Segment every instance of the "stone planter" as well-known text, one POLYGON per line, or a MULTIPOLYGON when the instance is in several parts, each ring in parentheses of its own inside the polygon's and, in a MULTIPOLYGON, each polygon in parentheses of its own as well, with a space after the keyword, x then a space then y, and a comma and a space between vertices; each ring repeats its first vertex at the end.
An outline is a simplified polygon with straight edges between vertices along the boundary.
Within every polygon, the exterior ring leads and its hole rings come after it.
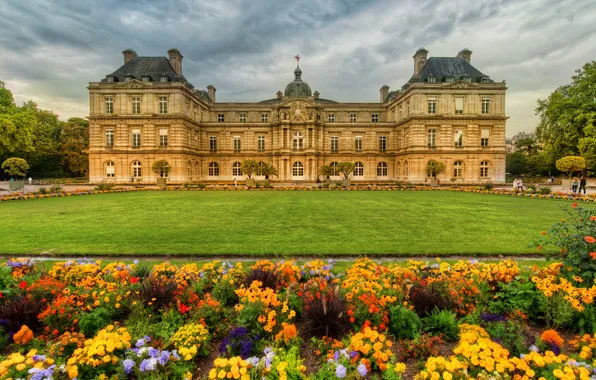
POLYGON ((247 178, 246 181, 246 186, 251 187, 253 187, 255 184, 255 180, 252 178, 247 178))
POLYGON ((20 190, 24 189, 24 180, 17 180, 13 181, 9 181, 9 190, 20 190))
POLYGON ((167 178, 157 178, 156 182, 157 186, 161 187, 165 187, 167 183, 167 178))
POLYGON ((430 185, 433 186, 437 186, 438 184, 438 180, 435 178, 431 178, 430 181, 430 185))
POLYGON ((350 179, 342 179, 342 182, 341 182, 344 187, 350 186, 350 179))

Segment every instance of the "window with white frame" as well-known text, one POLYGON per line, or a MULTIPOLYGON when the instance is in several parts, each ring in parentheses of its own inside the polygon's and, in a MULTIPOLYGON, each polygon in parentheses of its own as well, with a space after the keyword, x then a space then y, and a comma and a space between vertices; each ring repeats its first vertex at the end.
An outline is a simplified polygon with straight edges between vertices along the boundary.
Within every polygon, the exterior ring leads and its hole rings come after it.
POLYGON ((427 99, 428 107, 428 113, 431 114, 436 114, 437 104, 437 98, 435 97, 430 97, 427 99))
POLYGON ((239 116, 239 121, 242 122, 246 122, 247 120, 247 118, 246 113, 240 113, 239 116))
POLYGON ((350 122, 356 122, 357 120, 357 114, 355 113, 350 113, 349 118, 350 122))
POLYGON ((298 131, 293 134, 293 144, 292 146, 294 150, 298 150, 303 149, 304 145, 304 137, 302 133, 298 131))
POLYGON ((106 146, 107 147, 113 147, 114 145, 114 130, 113 128, 109 128, 105 130, 106 146))
POLYGON ((294 163, 292 169, 292 176, 295 177, 303 177, 304 175, 304 167, 302 163, 297 161, 297 162, 294 163))
POLYGON ((489 97, 486 97, 482 98, 482 114, 489 114, 490 112, 490 108, 491 98, 489 97))
POLYGON ((450 76, 446 76, 448 77, 445 77, 445 82, 449 83, 454 82, 454 77, 450 76))
POLYGON ((141 178, 142 176, 142 166, 140 161, 133 161, 132 165, 132 169, 133 173, 132 173, 133 178, 141 178))
POLYGON ((427 78, 427 82, 431 83, 435 83, 436 81, 436 77, 432 76, 428 76, 427 78))
POLYGON ((338 164, 337 162, 332 162, 329 166, 331 167, 332 171, 331 176, 338 176, 340 174, 337 168, 338 164))
POLYGON ((113 114, 114 108, 114 97, 112 96, 107 96, 104 98, 105 106, 105 114, 113 114))
POLYGON ((108 76, 106 77, 107 81, 107 82, 111 83, 114 82, 114 77, 110 76, 108 76))
POLYGON ((455 100, 455 114, 463 114, 464 110, 464 98, 462 97, 456 97, 455 100))
POLYGON ((159 113, 162 114, 167 114, 168 112, 168 97, 166 96, 160 96, 158 97, 159 103, 159 113))
POLYGON ((388 174, 388 167, 386 163, 384 162, 380 162, 377 166, 377 176, 380 177, 386 177, 388 174))
POLYGON ((483 178, 488 178, 489 176, 489 162, 487 161, 482 161, 480 164, 480 177, 483 178))
POLYGON ((225 115, 223 114, 218 114, 217 117, 217 121, 220 122, 224 122, 225 120, 225 115))
POLYGON ((233 148, 235 152, 240 152, 241 150, 241 137, 239 136, 234 136, 233 139, 233 148))
POLYGON ((150 77, 148 76, 142 76, 142 81, 144 82, 148 82, 150 81, 150 77))
POLYGON ((428 148, 436 148, 436 138, 437 130, 434 128, 429 128, 427 131, 427 140, 428 148))
POLYGON ((487 128, 482 128, 481 131, 481 146, 484 147, 488 147, 489 145, 490 130, 487 128))
POLYGON ((375 123, 378 122, 379 122, 379 114, 377 113, 373 113, 371 116, 371 122, 375 123))
POLYGON ((114 178, 115 176, 115 166, 113 161, 107 161, 105 165, 105 168, 106 178, 114 178))
POLYGON ((241 176, 243 175, 242 168, 242 164, 239 162, 235 162, 232 167, 232 172, 233 176, 238 177, 236 176, 241 176))
POLYGON ((356 177, 360 177, 364 176, 364 167, 362 163, 360 162, 356 162, 354 167, 353 176, 356 177))
POLYGON ((219 167, 218 163, 214 162, 212 162, 209 164, 208 171, 208 176, 212 177, 216 177, 219 176, 219 167))
POLYGON ((127 75, 127 76, 124 77, 124 82, 128 82, 128 81, 132 80, 132 77, 127 75))
POLYGON ((265 148, 265 136, 261 136, 263 135, 259 136, 258 135, 257 148, 259 152, 264 152, 265 148))
POLYGON ((453 178, 462 178, 463 176, 463 169, 464 165, 462 161, 457 161, 454 164, 453 178))
POLYGON ((455 147, 463 147, 463 129, 458 128, 458 129, 455 130, 454 137, 454 143, 455 147))
POLYGON ((336 120, 335 114, 328 114, 328 122, 335 122, 336 120))
POLYGON ((490 81, 488 77, 482 77, 481 79, 481 83, 489 83, 490 81))
POLYGON ((141 97, 139 96, 136 96, 132 97, 132 113, 135 114, 140 114, 141 112, 141 97))
POLYGON ((356 136, 354 140, 355 144, 355 150, 358 151, 362 151, 363 143, 363 137, 361 136, 356 136))
POLYGON ((209 139, 209 148, 211 152, 216 152, 217 150, 217 137, 215 136, 210 136, 209 139))
POLYGON ((164 76, 166 75, 160 77, 160 82, 168 82, 169 79, 168 76, 164 76))
POLYGON ((379 136, 379 151, 384 152, 386 151, 387 145, 387 137, 385 136, 379 136))
POLYGON ((461 81, 470 82, 471 82, 471 77, 467 76, 463 76, 461 79, 463 80, 461 81))
POLYGON ((137 148, 141 146, 141 130, 139 129, 132 129, 132 146, 133 148, 137 148))
POLYGON ((161 147, 166 147, 168 144, 168 129, 166 128, 160 128, 159 131, 159 143, 161 147))
POLYGON ((264 113, 262 113, 261 116, 261 121, 264 122, 268 122, 268 114, 264 113))
POLYGON ((337 152, 338 150, 338 136, 331 136, 331 151, 333 152, 337 152))

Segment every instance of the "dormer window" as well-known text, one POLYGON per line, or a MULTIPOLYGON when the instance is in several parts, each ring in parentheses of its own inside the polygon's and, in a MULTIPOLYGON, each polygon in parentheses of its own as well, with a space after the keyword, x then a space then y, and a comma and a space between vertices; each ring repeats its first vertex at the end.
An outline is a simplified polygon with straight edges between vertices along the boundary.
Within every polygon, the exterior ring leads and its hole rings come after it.
POLYGON ((127 82, 131 80, 132 78, 132 76, 128 75, 124 77, 124 82, 127 82))
POLYGON ((162 75, 160 78, 160 82, 165 83, 163 82, 167 82, 169 81, 169 77, 166 75, 162 75))
POLYGON ((142 76, 142 81, 145 82, 150 82, 150 77, 148 76, 142 76))
POLYGON ((455 82, 454 81, 454 77, 450 76, 446 76, 445 78, 444 76, 444 82, 449 83, 455 82))
POLYGON ((428 76, 430 77, 427 77, 427 82, 431 83, 435 83, 436 81, 436 77, 432 76, 428 76))
POLYGON ((488 77, 484 76, 480 78, 480 82, 483 83, 490 83, 490 79, 488 77))
POLYGON ((471 82, 471 77, 467 76, 464 76, 460 79, 463 81, 467 82, 471 82))
POLYGON ((112 76, 107 76, 106 79, 106 81, 110 83, 113 82, 114 82, 114 77, 112 76))

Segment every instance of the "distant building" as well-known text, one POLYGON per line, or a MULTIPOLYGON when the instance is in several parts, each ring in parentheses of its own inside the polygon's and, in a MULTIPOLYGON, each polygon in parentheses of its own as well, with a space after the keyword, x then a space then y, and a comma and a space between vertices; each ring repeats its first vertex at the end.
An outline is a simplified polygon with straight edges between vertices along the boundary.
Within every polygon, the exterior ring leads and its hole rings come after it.
POLYGON ((395 180, 417 183, 430 181, 424 169, 430 159, 446 164, 446 171, 438 176, 442 183, 499 183, 505 181, 505 99, 506 85, 495 82, 470 64, 472 52, 465 48, 454 57, 427 57, 428 51, 422 48, 414 54, 414 72, 410 80, 397 91, 390 91, 388 86, 381 87, 379 103, 343 103, 323 98, 303 80, 301 68, 297 65, 293 80, 273 98, 257 102, 216 102, 216 87, 209 85, 206 90, 196 90, 182 74, 182 54, 176 48, 168 51, 169 57, 139 57, 132 49, 124 50, 124 65, 100 81, 89 83, 90 107, 90 128, 89 166, 91 182, 107 181, 155 183, 157 177, 151 170, 152 163, 163 158, 171 164, 170 182, 201 181, 227 181, 244 178, 241 162, 248 159, 271 164, 278 168, 280 181, 316 181, 319 167, 349 160, 356 164, 351 180, 369 182, 395 180))

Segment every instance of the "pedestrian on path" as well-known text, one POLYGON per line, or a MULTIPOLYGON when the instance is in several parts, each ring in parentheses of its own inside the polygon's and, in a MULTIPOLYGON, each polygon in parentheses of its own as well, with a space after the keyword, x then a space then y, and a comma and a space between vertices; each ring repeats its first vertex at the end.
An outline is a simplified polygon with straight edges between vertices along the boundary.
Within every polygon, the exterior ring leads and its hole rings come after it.
POLYGON ((29 185, 32 185, 32 177, 29 177, 28 179, 29 185))
POLYGON ((237 180, 235 177, 233 181, 234 187, 235 188, 237 188, 237 180))
POLYGON ((586 192, 586 187, 587 181, 584 175, 582 175, 579 184, 579 192, 580 194, 583 188, 584 194, 585 196, 586 192))
POLYGON ((579 185, 578 178, 576 177, 574 177, 572 185, 572 192, 575 193, 576 193, 579 185))

